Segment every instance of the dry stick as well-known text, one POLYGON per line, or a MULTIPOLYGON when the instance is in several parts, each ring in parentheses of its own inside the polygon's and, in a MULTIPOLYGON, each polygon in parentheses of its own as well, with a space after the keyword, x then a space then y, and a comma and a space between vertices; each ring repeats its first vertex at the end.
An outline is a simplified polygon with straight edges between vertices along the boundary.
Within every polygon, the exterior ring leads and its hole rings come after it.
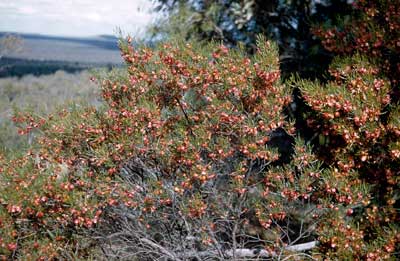
POLYGON ((157 249, 168 256, 174 260, 181 260, 174 254, 169 251, 163 247, 146 238, 141 238, 140 241, 147 244, 152 247, 157 249))
POLYGON ((298 252, 309 250, 317 246, 318 242, 319 241, 312 241, 310 242, 305 243, 289 246, 288 245, 285 249, 289 251, 298 252))
POLYGON ((188 116, 181 103, 179 99, 177 98, 175 98, 180 107, 180 108, 183 113, 188 124, 189 130, 191 135, 194 136, 195 136, 192 130, 191 125, 192 124, 188 116))
POLYGON ((237 234, 238 226, 240 224, 238 224, 240 217, 240 216, 242 212, 242 207, 244 200, 244 193, 240 194, 239 199, 239 201, 240 199, 238 208, 239 214, 238 212, 237 220, 235 220, 235 222, 234 227, 232 232, 233 246, 233 258, 236 259, 236 255, 235 255, 237 247, 236 232, 237 234))
MULTIPOLYGON (((277 254, 273 252, 272 253, 262 249, 238 249, 234 250, 228 250, 224 252, 224 255, 228 257, 245 258, 251 258, 262 257, 266 258, 275 257, 277 254)), ((311 242, 300 244, 285 247, 285 250, 295 252, 300 252, 304 251, 309 250, 317 246, 318 241, 311 241, 311 242)), ((179 256, 183 258, 190 258, 196 256, 205 257, 217 254, 216 251, 203 251, 197 252, 192 251, 183 253, 179 256)))

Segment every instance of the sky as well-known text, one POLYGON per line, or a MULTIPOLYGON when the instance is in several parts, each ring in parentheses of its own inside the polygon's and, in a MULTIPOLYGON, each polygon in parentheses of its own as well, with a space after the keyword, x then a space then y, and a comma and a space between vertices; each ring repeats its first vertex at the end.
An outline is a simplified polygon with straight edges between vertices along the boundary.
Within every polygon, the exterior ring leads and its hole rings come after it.
POLYGON ((26 33, 36 33, 48 35, 71 36, 92 36, 104 34, 109 35, 116 35, 117 28, 120 28, 124 34, 130 34, 138 37, 144 29, 154 18, 154 14, 150 14, 149 10, 152 4, 152 0, 0 0, 0 31, 26 33))

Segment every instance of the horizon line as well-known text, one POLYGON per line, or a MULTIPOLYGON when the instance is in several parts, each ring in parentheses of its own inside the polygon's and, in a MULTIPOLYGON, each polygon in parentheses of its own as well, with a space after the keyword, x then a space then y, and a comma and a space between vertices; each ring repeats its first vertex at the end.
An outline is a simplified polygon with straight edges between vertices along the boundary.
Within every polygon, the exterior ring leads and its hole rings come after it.
POLYGON ((61 34, 43 33, 27 32, 7 31, 0 31, 0 34, 20 35, 34 35, 41 36, 56 37, 75 38, 84 38, 103 37, 113 37, 117 39, 118 39, 118 35, 117 37, 116 34, 107 34, 87 35, 79 35, 61 34))

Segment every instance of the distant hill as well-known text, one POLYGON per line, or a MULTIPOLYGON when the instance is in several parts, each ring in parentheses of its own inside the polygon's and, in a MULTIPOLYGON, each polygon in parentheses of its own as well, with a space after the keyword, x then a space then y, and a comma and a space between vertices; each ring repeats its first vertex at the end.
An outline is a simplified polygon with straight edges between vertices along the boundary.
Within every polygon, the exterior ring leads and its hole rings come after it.
POLYGON ((75 62, 55 61, 40 60, 35 60, 12 58, 4 57, 0 59, 0 78, 10 77, 14 76, 19 77, 30 74, 38 76, 52 74, 56 72, 61 70, 66 72, 73 73, 88 69, 95 67, 106 67, 111 68, 119 65, 114 64, 87 64, 75 62))
MULTIPOLYGON (((101 36, 95 37, 79 38, 56 36, 49 36, 37 34, 16 34, 24 39, 24 46, 21 52, 9 55, 7 57, 12 58, 38 60, 65 61, 70 62, 93 63, 109 63, 118 64, 122 62, 119 51, 118 52, 117 38, 112 36, 101 36)), ((0 33, 0 37, 4 36, 7 33, 0 33)))
MULTIPOLYGON (((24 43, 22 51, 10 54, 0 60, 0 77, 13 76, 21 76, 27 74, 34 74, 39 75, 44 74, 48 74, 60 69, 70 71, 80 70, 85 68, 105 66, 118 66, 122 64, 122 59, 119 52, 117 43, 118 39, 114 36, 104 35, 93 37, 74 37, 52 36, 34 34, 14 33, 22 38, 24 43)), ((0 32, 0 38, 10 33, 0 32)))

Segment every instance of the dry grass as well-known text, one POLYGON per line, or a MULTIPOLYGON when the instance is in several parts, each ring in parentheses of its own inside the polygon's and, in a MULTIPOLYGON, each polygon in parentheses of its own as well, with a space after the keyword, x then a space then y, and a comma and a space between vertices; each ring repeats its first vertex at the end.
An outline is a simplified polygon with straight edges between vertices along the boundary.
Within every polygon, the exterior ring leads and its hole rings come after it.
POLYGON ((0 150, 13 150, 25 146, 27 142, 27 137, 18 136, 16 127, 11 120, 14 110, 30 110, 36 113, 44 115, 54 112, 58 108, 73 103, 81 103, 95 105, 101 104, 99 93, 99 89, 96 84, 90 81, 91 73, 87 71, 74 74, 70 74, 63 71, 58 71, 54 74, 36 77, 37 76, 28 75, 21 78, 0 78, 0 150))

